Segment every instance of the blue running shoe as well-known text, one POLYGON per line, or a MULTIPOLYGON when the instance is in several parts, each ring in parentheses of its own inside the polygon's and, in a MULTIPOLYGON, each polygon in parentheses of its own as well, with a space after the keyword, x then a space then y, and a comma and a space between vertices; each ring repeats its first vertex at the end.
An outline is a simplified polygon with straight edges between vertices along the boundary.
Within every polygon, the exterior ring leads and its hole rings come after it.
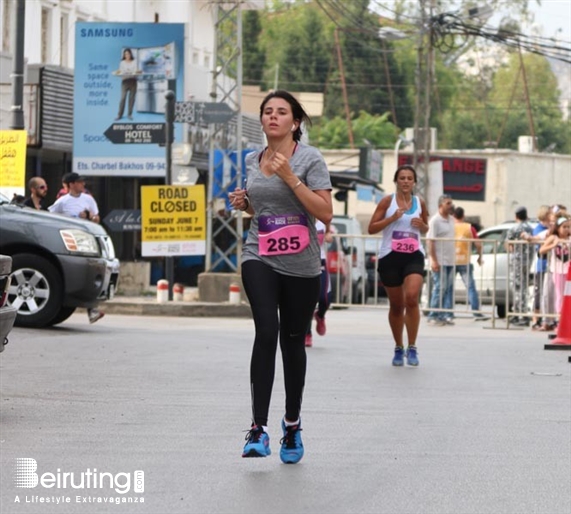
POLYGON ((299 462, 302 458, 304 454, 304 449, 301 437, 301 422, 293 426, 286 426, 284 421, 282 418, 282 429, 284 435, 280 442, 281 443, 280 456, 283 463, 289 463, 294 464, 299 462))
POLYGON ((261 457, 265 457, 271 454, 269 435, 265 432, 261 426, 253 425, 246 435, 246 443, 243 450, 242 457, 244 458, 261 457))
POLYGON ((411 366, 417 366, 419 365, 419 361, 417 355, 417 350, 415 346, 409 346, 406 352, 407 364, 411 366))
POLYGON ((405 356, 404 348, 399 346, 396 346, 392 363, 393 366, 403 366, 404 364, 404 354, 405 356))

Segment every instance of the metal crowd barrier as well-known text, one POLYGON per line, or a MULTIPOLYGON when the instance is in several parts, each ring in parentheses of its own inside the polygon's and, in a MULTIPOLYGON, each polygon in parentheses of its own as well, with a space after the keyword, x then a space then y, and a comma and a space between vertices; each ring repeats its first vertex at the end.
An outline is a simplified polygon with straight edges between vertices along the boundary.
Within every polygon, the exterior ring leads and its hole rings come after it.
MULTIPOLYGON (((509 248, 504 240, 486 239, 433 239, 435 245, 445 242, 482 243, 482 265, 477 264, 478 252, 473 247, 470 264, 480 307, 473 311, 467 291, 456 265, 453 268, 453 293, 452 308, 444 308, 442 293, 436 307, 430 308, 433 275, 430 268, 426 238, 422 242, 426 252, 424 284, 421 293, 421 310, 426 315, 431 311, 466 316, 481 314, 490 317, 493 325, 497 319, 507 318, 508 325, 516 318, 556 320, 560 314, 556 312, 555 297, 556 291, 554 273, 565 277, 565 264, 562 260, 561 269, 551 270, 552 264, 547 272, 537 272, 538 245, 524 241, 509 241, 509 248)), ((327 258, 329 270, 336 271, 330 275, 333 295, 332 308, 345 308, 356 305, 373 308, 388 308, 388 299, 381 294, 383 289, 377 271, 377 258, 383 236, 335 234, 332 245, 335 251, 329 252, 327 258)), ((558 251, 569 259, 571 243, 562 246, 558 251)), ((547 263, 558 263, 555 249, 547 255, 547 263)))

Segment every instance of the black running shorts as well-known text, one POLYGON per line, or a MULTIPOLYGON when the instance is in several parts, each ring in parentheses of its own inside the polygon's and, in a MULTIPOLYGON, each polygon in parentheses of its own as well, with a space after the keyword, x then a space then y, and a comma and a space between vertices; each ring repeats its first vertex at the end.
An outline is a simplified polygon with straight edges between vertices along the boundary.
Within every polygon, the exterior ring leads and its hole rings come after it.
POLYGON ((405 277, 411 274, 417 274, 424 275, 424 269, 425 259, 422 251, 417 251, 409 254, 393 251, 378 261, 377 268, 383 285, 387 287, 397 287, 402 285, 405 277))

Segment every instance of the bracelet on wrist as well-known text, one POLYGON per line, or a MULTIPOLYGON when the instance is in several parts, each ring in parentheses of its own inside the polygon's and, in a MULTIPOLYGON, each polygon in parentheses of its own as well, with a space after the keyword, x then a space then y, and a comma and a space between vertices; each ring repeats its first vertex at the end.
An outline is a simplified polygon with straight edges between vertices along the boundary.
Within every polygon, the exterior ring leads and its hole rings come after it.
POLYGON ((293 186, 292 190, 294 190, 299 187, 302 183, 301 179, 300 181, 299 179, 296 184, 293 186))

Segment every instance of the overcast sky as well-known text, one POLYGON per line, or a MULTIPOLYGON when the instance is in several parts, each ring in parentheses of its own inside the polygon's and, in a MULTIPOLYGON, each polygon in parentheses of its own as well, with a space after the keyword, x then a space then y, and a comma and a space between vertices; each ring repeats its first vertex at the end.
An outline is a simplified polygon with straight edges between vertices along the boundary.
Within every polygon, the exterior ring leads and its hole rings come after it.
POLYGON ((535 0, 530 0, 531 9, 535 16, 536 24, 543 26, 543 35, 547 37, 551 37, 556 35, 567 42, 571 42, 571 0, 542 0, 542 6, 538 7, 535 0), (560 33, 557 32, 561 29, 560 33))

